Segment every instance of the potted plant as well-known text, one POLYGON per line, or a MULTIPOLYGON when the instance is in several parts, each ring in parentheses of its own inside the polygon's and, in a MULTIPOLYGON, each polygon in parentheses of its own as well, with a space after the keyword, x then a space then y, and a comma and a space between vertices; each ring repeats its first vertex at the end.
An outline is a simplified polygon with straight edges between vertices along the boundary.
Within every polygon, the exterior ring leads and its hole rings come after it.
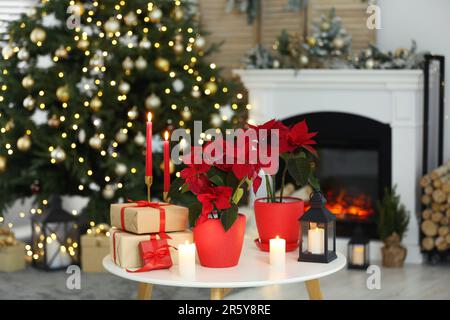
MULTIPOLYGON (((285 197, 283 193, 285 187, 287 174, 289 173, 299 187, 303 187, 309 183, 315 190, 321 190, 314 173, 315 164, 313 159, 318 157, 316 151, 313 147, 316 143, 313 139, 317 133, 309 131, 306 121, 301 121, 291 127, 285 126, 281 121, 271 120, 260 126, 249 126, 258 132, 258 141, 262 141, 259 134, 260 130, 278 130, 278 150, 281 158, 284 162, 284 168, 282 172, 280 191, 279 197, 274 194, 276 189, 275 182, 274 173, 265 174, 265 184, 268 197, 256 199, 254 203, 255 218, 259 235, 259 239, 255 241, 259 248, 264 251, 269 251, 269 240, 278 236, 286 240, 286 251, 294 251, 298 246, 300 236, 300 229, 298 223, 298 219, 304 214, 304 201, 298 198, 285 197)), ((265 171, 264 166, 260 169, 265 171)))
MULTIPOLYGON (((180 178, 176 179, 171 187, 170 195, 171 199, 178 199, 188 203, 189 211, 189 222, 193 230, 195 243, 197 248, 200 264, 206 267, 217 268, 231 267, 238 264, 243 244, 246 221, 245 215, 238 213, 238 204, 244 194, 245 188, 249 188, 255 180, 260 180, 256 173, 258 166, 247 163, 238 164, 233 161, 225 162, 224 158, 236 157, 239 153, 244 152, 244 148, 234 147, 232 154, 221 153, 221 155, 204 153, 213 142, 201 147, 194 147, 188 156, 183 157, 183 162, 186 167, 180 172, 180 178)), ((215 141, 216 145, 222 145, 224 150, 225 141, 219 139, 215 141)), ((255 187, 260 183, 256 182, 255 187)))
POLYGON ((406 258, 407 250, 401 243, 404 233, 406 232, 409 221, 409 213, 400 201, 400 197, 396 192, 396 187, 394 186, 391 190, 386 187, 382 201, 377 203, 378 217, 378 231, 380 239, 384 242, 384 246, 382 248, 382 264, 386 267, 402 267, 406 258))

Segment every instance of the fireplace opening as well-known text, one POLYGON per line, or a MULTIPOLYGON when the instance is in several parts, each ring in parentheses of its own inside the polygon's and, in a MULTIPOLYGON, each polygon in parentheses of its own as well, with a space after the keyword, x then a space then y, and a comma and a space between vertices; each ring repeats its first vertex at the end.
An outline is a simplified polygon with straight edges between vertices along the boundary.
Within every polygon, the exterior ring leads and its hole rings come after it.
POLYGON ((376 203, 382 197, 384 188, 391 186, 391 130, 390 126, 371 119, 351 114, 330 112, 316 112, 297 116, 283 121, 286 125, 291 125, 303 119, 307 120, 310 131, 318 131, 316 138, 319 157, 319 165, 317 171, 317 175, 321 184, 322 190, 327 200, 327 208, 337 217, 337 235, 343 237, 351 237, 357 224, 362 227, 365 235, 373 239, 377 239, 376 224, 377 214, 376 203))

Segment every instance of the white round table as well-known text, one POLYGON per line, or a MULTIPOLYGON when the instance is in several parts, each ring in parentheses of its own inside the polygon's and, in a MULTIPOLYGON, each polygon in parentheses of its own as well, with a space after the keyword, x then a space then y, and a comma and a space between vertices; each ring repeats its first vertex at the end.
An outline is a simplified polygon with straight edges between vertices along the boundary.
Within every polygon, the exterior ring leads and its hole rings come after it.
POLYGON ((286 267, 282 269, 272 267, 269 263, 269 253, 260 251, 250 239, 246 239, 238 266, 218 269, 203 267, 197 264, 194 278, 188 279, 180 277, 177 264, 169 269, 138 273, 130 273, 115 264, 109 255, 103 259, 103 265, 107 271, 117 276, 140 283, 138 295, 138 299, 151 299, 152 285, 205 288, 211 288, 211 299, 223 299, 224 295, 232 288, 255 287, 302 282, 306 285, 310 299, 322 299, 322 294, 320 288, 319 278, 325 277, 342 269, 346 264, 346 257, 337 251, 337 259, 327 264, 317 263, 298 262, 298 250, 286 253, 286 267))

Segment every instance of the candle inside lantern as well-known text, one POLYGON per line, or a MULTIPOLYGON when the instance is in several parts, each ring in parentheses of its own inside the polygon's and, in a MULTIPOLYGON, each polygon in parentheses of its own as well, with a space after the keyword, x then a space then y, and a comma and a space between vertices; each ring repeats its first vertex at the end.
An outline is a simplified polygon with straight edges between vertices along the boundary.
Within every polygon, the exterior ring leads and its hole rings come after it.
POLYGON ((283 267, 285 265, 286 249, 286 240, 282 239, 277 236, 276 238, 272 239, 269 240, 270 248, 270 264, 273 266, 279 267, 283 267))
POLYGON ((194 243, 190 243, 186 240, 184 244, 179 244, 178 249, 178 254, 179 272, 180 276, 186 278, 191 278, 195 276, 195 268, 196 248, 194 243))
POLYGON ((308 230, 308 251, 313 254, 323 254, 324 252, 324 229, 320 228, 316 226, 312 227, 308 230))
POLYGON ((170 187, 170 161, 169 140, 169 133, 170 132, 166 131, 164 137, 163 149, 164 153, 164 188, 163 190, 166 196, 169 191, 170 187))
POLYGON ((147 116, 148 122, 147 120, 146 129, 146 163, 145 174, 148 178, 149 177, 153 176, 153 172, 152 153, 152 114, 149 112, 147 116))
POLYGON ((364 264, 364 258, 365 254, 364 249, 365 251, 364 245, 354 245, 352 251, 352 264, 357 265, 363 266, 364 264))

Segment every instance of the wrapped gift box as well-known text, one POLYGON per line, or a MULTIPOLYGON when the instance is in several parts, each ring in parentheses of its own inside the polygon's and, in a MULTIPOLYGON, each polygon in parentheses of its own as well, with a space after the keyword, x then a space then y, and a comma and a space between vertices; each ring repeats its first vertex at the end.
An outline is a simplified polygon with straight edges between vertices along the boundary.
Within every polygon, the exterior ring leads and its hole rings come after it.
POLYGON ((0 247, 0 272, 12 272, 21 270, 25 269, 25 243, 15 240, 15 243, 12 245, 4 246, 0 247))
MULTIPOLYGON (((152 207, 138 207, 132 203, 127 203, 123 204, 112 204, 110 210, 111 226, 130 232, 138 234, 147 234, 160 232, 160 220, 161 214, 160 209, 152 207), (124 207, 123 213, 122 217, 122 210, 124 207)), ((165 212, 164 231, 167 232, 181 231, 186 230, 188 218, 188 208, 170 204, 166 204, 160 208, 163 208, 165 212)))
MULTIPOLYGON (((152 239, 150 234, 140 235, 126 232, 116 229, 111 230, 110 243, 110 251, 111 257, 116 264, 123 268, 138 268, 142 267, 142 263, 139 250, 139 242, 152 239)), ((172 238, 167 240, 167 244, 176 248, 177 248, 179 244, 187 241, 191 243, 193 242, 193 233, 189 230, 185 230, 185 231, 166 233, 172 238)), ((177 250, 173 248, 170 248, 170 254, 174 265, 178 263, 178 257, 177 250)), ((160 239, 160 235, 156 235, 156 239, 160 239)))
POLYGON ((81 236, 81 264, 83 272, 105 272, 102 263, 103 258, 108 255, 110 250, 109 245, 110 240, 108 236, 104 235, 98 235, 86 234, 81 236))

